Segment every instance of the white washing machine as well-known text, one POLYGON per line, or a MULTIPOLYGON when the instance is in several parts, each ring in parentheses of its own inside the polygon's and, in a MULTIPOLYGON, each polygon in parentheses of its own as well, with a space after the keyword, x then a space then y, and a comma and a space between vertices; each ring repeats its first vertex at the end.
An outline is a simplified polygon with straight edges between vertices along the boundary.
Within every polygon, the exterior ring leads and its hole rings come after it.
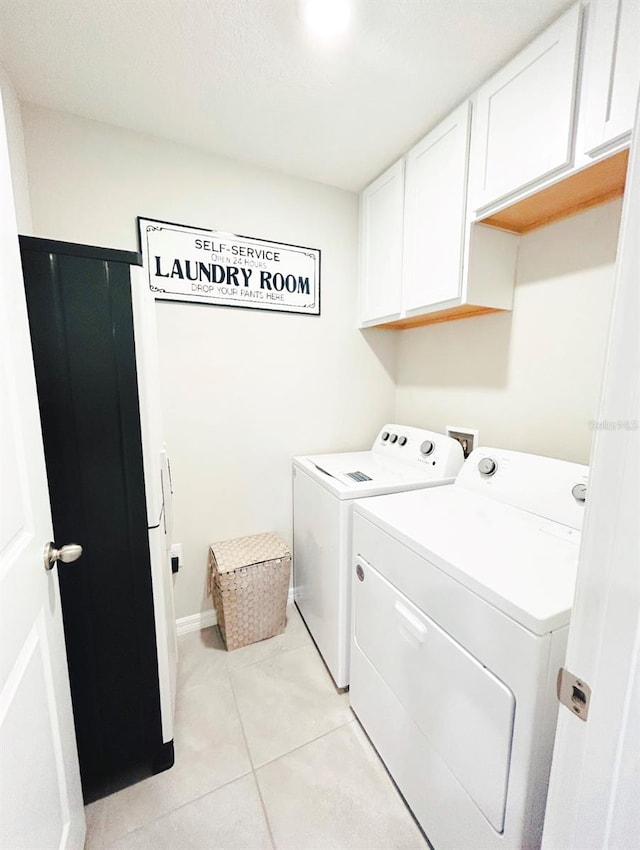
POLYGON ((439 850, 520 850, 540 846, 557 711, 556 676, 564 658, 575 582, 588 469, 581 465, 504 450, 481 448, 471 453, 453 486, 358 501, 353 515, 353 628, 350 703, 433 846, 439 850))
POLYGON ((338 688, 346 688, 349 683, 349 662, 351 591, 350 561, 351 549, 351 507, 361 498, 452 483, 463 463, 463 451, 458 442, 444 435, 413 427, 389 424, 381 429, 369 451, 300 457, 293 458, 293 511, 294 541, 293 568, 295 602, 338 688))

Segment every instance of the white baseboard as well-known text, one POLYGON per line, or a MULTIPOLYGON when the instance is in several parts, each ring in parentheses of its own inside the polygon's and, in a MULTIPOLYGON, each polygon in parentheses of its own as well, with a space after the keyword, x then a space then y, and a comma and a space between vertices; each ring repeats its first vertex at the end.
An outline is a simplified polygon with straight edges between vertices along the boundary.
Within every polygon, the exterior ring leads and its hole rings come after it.
POLYGON ((209 610, 177 619, 176 622, 176 629, 178 636, 186 633, 203 629, 215 625, 217 621, 215 610, 209 608, 209 610))
MULTIPOLYGON (((180 635, 199 630, 215 625, 217 621, 216 613, 214 609, 209 610, 177 619, 176 622, 176 629, 177 635, 180 635)), ((292 604, 294 600, 294 589, 290 587, 288 593, 287 603, 292 604)))

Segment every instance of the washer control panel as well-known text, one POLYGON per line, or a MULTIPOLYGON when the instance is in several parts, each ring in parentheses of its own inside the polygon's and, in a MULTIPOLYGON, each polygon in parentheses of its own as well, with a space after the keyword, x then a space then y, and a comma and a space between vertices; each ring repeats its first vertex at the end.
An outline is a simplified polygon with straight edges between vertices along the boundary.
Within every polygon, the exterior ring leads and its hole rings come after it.
POLYGON ((464 460, 463 452, 459 443, 446 435, 415 427, 392 424, 387 424, 380 431, 372 447, 372 451, 392 457, 398 460, 402 459, 432 469, 434 473, 448 477, 455 477, 459 471, 464 460))

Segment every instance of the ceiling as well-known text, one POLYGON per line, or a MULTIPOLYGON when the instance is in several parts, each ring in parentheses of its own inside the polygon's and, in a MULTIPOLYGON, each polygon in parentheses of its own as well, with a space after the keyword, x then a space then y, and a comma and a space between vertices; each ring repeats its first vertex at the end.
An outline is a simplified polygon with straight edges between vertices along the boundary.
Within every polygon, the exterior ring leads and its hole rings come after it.
POLYGON ((22 100, 136 130, 272 169, 351 190, 359 190, 414 143, 570 4, 570 0, 353 0, 353 26, 346 36, 332 43, 314 40, 303 31, 296 0, 0 0, 0 57, 22 100))

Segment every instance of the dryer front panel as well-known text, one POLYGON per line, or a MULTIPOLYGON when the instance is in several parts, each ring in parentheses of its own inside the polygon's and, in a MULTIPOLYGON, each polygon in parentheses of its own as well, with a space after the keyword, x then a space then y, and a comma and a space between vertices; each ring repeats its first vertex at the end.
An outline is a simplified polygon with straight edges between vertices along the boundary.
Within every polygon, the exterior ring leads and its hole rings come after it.
POLYGON ((358 557, 354 582, 354 638, 356 646, 365 656, 409 716, 416 734, 427 740, 496 832, 502 833, 504 826, 516 700, 510 689, 363 559, 358 557))

